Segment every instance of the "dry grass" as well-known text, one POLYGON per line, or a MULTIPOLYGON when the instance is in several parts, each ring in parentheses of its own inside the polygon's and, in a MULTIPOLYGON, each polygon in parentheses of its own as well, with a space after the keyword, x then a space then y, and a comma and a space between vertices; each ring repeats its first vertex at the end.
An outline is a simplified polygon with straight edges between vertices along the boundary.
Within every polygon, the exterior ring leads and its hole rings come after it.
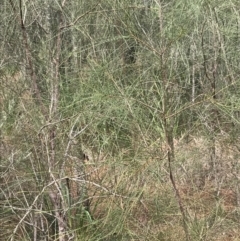
MULTIPOLYGON (((138 167, 135 167, 135 171, 127 165, 121 165, 113 160, 105 160, 88 167, 88 180, 93 183, 98 183, 100 187, 89 185, 89 194, 92 199, 91 207, 93 215, 96 220, 103 220, 105 228, 110 223, 115 224, 115 232, 126 232, 128 237, 132 236, 132 240, 154 240, 185 240, 184 233, 182 226, 182 218, 179 210, 174 192, 168 179, 168 174, 163 159, 161 163, 152 159, 149 161, 142 161, 138 167), (118 215, 117 220, 115 215, 118 215)), ((193 138, 188 144, 184 140, 175 143, 177 160, 174 167, 174 171, 178 188, 186 210, 188 214, 188 225, 192 240, 238 240, 240 237, 237 231, 239 229, 238 220, 239 214, 237 184, 237 180, 233 170, 233 166, 229 165, 235 161, 233 157, 240 153, 229 145, 222 145, 220 141, 217 144, 218 166, 216 179, 212 179, 212 174, 208 164, 209 158, 208 141, 201 138, 193 138)))
MULTIPOLYGON (((91 213, 94 220, 85 222, 84 227, 88 230, 92 230, 92 223, 97 228, 84 236, 91 240, 97 240, 96 237, 105 237, 109 240, 113 237, 118 240, 186 240, 182 226, 182 219, 174 191, 169 180, 169 176, 166 160, 159 158, 155 151, 151 158, 146 157, 132 162, 105 155, 99 158, 88 160, 85 164, 85 178, 90 202, 91 213)), ((188 216, 188 227, 192 240, 221 241, 239 240, 239 201, 237 167, 237 159, 240 153, 231 143, 221 139, 216 143, 217 163, 216 170, 211 170, 209 166, 209 141, 201 137, 192 137, 191 141, 187 142, 183 139, 179 141, 175 141, 176 161, 173 165, 176 182, 188 216)), ((29 182, 22 184, 16 182, 16 177, 27 177, 24 168, 16 170, 10 169, 7 178, 3 179, 1 187, 14 185, 16 192, 14 196, 17 200, 17 206, 21 204, 21 199, 27 197, 27 192, 33 193, 34 185, 29 186, 29 182), (17 191, 18 187, 25 189, 26 194, 17 191)), ((3 215, 3 210, 6 210, 6 202, 1 201, 1 231, 8 236, 17 224, 24 210, 18 212, 19 216, 13 216, 11 211, 3 215)), ((72 170, 69 174, 69 178, 74 180, 73 187, 77 182, 72 170)), ((20 234, 24 236, 26 232, 24 225, 19 228, 20 234)), ((160 155, 164 158, 166 149, 162 148, 160 155)))

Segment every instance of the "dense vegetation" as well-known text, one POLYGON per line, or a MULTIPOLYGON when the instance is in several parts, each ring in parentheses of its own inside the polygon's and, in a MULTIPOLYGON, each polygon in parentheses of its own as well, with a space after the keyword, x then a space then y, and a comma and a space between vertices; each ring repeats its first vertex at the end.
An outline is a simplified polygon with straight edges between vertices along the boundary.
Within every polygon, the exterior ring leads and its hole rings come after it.
POLYGON ((66 241, 129 240, 150 241, 185 240, 239 240, 239 218, 240 196, 239 170, 240 144, 239 140, 240 82, 240 6, 237 0, 186 0, 172 1, 166 0, 72 1, 58 0, 24 1, 2 0, 0 4, 1 21, 0 26, 0 101, 1 107, 0 126, 1 130, 0 161, 0 240, 66 241))

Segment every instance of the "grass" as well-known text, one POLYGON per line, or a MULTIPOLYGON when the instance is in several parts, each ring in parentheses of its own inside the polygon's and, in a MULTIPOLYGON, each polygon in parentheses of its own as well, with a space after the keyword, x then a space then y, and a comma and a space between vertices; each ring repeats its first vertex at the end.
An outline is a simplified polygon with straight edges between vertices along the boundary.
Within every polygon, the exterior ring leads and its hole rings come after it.
MULTIPOLYGON (((30 49, 41 92, 42 101, 38 103, 32 94, 28 76, 23 69, 26 64, 19 49, 1 52, 3 61, 14 59, 14 64, 8 63, 0 71, 1 86, 0 91, 1 116, 0 179, 0 240, 59 240, 59 215, 67 224, 66 231, 69 241, 73 235, 75 240, 102 241, 157 241, 187 240, 187 235, 191 241, 228 241, 239 240, 239 207, 240 199, 238 174, 240 150, 239 145, 239 65, 238 48, 239 10, 237 1, 188 1, 156 2, 148 10, 135 2, 113 2, 109 0, 96 6, 89 4, 63 7, 66 26, 71 26, 61 36, 60 70, 53 69, 58 60, 56 39, 51 37, 43 43, 40 30, 36 27, 35 36, 28 27, 30 49), (124 63, 128 46, 136 43, 136 63, 124 63), (175 182, 186 216, 184 220, 175 191, 170 180, 169 157, 175 182), (54 115, 49 113, 54 101, 53 85, 58 83, 57 108, 54 115), (72 26, 73 19, 78 19, 80 12, 85 14, 72 26), (54 71, 59 72, 59 78, 53 82, 54 71), (171 137, 173 137, 174 150, 171 145, 171 137), (54 194, 57 201, 53 204, 53 198, 54 194), (185 220, 188 234, 184 225, 185 220)), ((2 12, 4 32, 16 16, 2 12)), ((26 16, 28 23, 35 22, 35 13, 26 16)), ((39 19, 39 26, 47 31, 48 24, 39 19)), ((7 34, 4 42, 9 43, 7 34)))
MULTIPOLYGON (((101 144, 102 148, 89 151, 89 160, 85 160, 85 174, 77 180, 73 168, 73 164, 69 160, 65 165, 65 173, 71 181, 71 185, 77 188, 79 183, 86 182, 87 194, 86 198, 90 200, 90 213, 84 209, 79 215, 73 214, 70 225, 78 240, 186 240, 182 226, 182 218, 174 191, 169 180, 169 171, 167 166, 166 153, 168 148, 160 139, 155 141, 154 145, 147 146, 139 141, 138 144, 142 147, 134 152, 125 146, 107 150, 105 145, 101 144)), ((217 173, 213 173, 209 165, 210 156, 209 151, 209 140, 203 137, 192 136, 175 140, 175 148, 176 160, 174 164, 174 175, 188 218, 188 228, 192 240, 237 240, 239 236, 238 232, 239 228, 238 221, 239 214, 238 201, 239 196, 238 189, 237 168, 234 164, 239 155, 238 149, 231 144, 226 145, 227 141, 226 137, 218 142, 216 151, 218 160, 218 166, 217 173)), ((11 237, 12 231, 31 205, 35 196, 47 185, 48 175, 41 162, 36 167, 31 166, 28 158, 17 152, 12 154, 12 164, 2 162, 1 189, 5 196, 1 198, 1 221, 5 236, 11 237)), ((44 222, 49 221, 49 237, 53 237, 50 231, 54 224, 51 202, 47 201, 48 205, 41 206, 41 202, 49 195, 45 192, 46 197, 40 194, 38 202, 34 205, 33 210, 21 224, 15 237, 18 240, 32 240, 33 236, 28 236, 28 230, 25 226, 34 221, 33 212, 44 222)), ((74 199, 69 211, 81 208, 82 198, 74 199), (76 204, 80 201, 80 207, 76 204)), ((34 149, 41 142, 35 140, 34 149)), ((16 140, 11 139, 8 144, 16 140)), ((79 139, 79 143, 83 140, 79 139)))

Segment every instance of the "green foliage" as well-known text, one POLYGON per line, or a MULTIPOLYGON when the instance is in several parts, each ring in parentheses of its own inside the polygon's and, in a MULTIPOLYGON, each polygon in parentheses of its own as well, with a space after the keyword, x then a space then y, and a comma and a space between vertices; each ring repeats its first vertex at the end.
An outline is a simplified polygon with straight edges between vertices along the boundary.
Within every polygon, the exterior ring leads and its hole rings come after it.
POLYGON ((239 185, 237 177, 239 167, 236 161, 239 157, 239 58, 239 5, 237 1, 149 1, 149 5, 144 1, 102 1, 56 1, 50 5, 48 1, 26 2, 21 7, 5 0, 1 4, 0 87, 0 138, 0 216, 1 222, 0 233, 4 232, 0 240, 68 240, 73 236, 77 240, 214 240, 214 232, 218 233, 218 240, 224 240, 225 234, 218 232, 222 224, 234 227, 228 230, 236 238, 233 210, 224 210, 225 206, 237 208, 239 197, 239 185), (216 193, 217 198, 211 198, 210 192, 216 193), (61 227, 64 231, 65 238, 60 235, 61 227), (229 195, 227 205, 224 198, 229 195), (209 206, 214 207, 212 211, 207 210, 209 206))

